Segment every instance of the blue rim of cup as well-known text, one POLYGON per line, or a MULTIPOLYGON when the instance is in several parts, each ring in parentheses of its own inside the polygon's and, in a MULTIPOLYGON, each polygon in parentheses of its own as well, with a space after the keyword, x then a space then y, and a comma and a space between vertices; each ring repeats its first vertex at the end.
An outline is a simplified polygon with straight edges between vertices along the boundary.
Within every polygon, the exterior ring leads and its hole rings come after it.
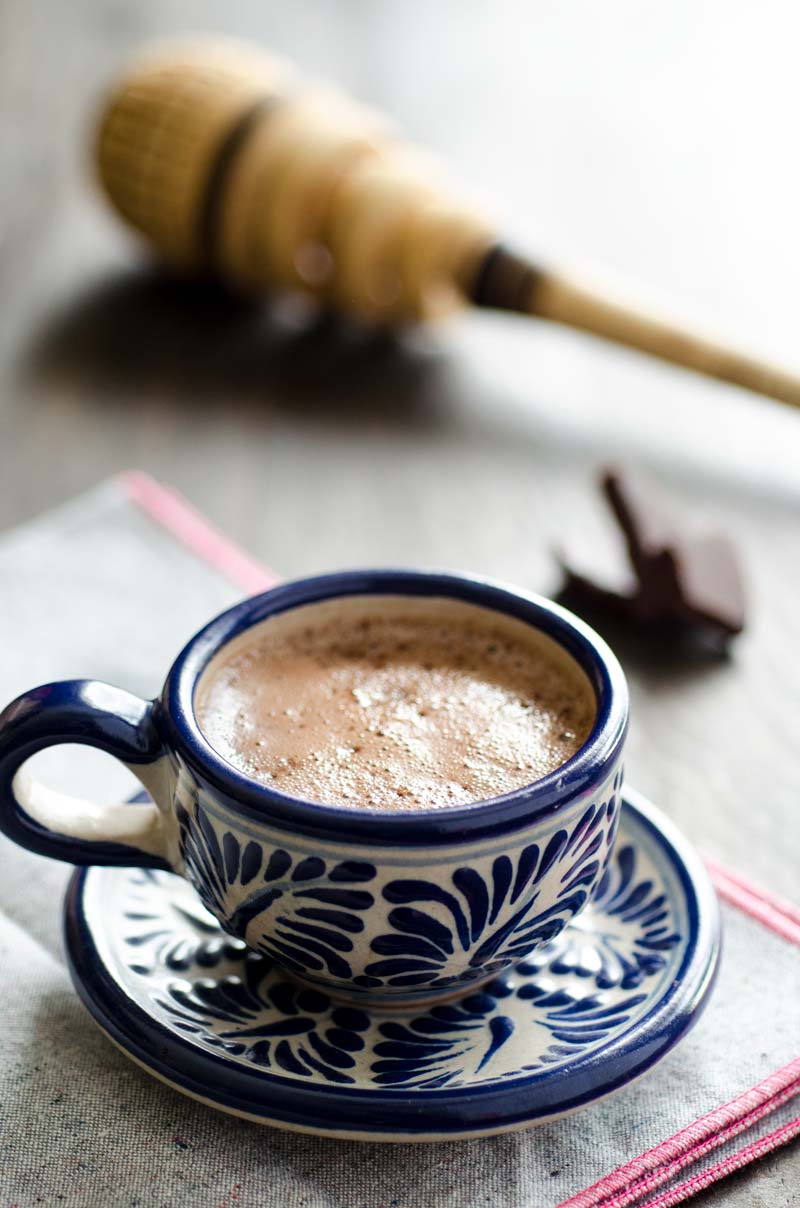
POLYGON ((611 649, 587 624, 554 602, 484 578, 448 573, 387 569, 338 572, 289 582, 243 601, 213 619, 188 642, 169 671, 160 704, 161 720, 179 761, 185 764, 198 785, 213 797, 221 797, 230 810, 262 824, 272 822, 282 829, 336 841, 422 845, 443 840, 489 838, 541 820, 595 789, 613 769, 622 748, 628 725, 628 690, 623 672, 611 649), (589 677, 598 700, 595 723, 587 741, 569 761, 536 782, 500 796, 444 810, 415 810, 407 813, 375 808, 350 808, 307 801, 285 795, 244 775, 215 751, 198 726, 193 703, 195 687, 208 663, 223 646, 262 621, 291 609, 331 599, 366 595, 443 597, 478 605, 527 622, 559 643, 575 659, 589 677))

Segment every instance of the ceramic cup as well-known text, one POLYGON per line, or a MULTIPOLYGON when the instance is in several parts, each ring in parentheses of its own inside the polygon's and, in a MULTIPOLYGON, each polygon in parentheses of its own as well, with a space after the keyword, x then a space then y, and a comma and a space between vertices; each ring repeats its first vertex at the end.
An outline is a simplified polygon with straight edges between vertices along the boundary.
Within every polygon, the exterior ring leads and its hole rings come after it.
POLYGON ((73 863, 133 865, 168 870, 186 876, 221 926, 296 975, 336 995, 396 1005, 450 995, 480 983, 555 937, 592 897, 610 855, 618 819, 629 698, 622 670, 608 646, 585 624, 554 603, 480 579, 422 572, 368 571, 334 574, 286 584, 232 607, 192 638, 173 664, 160 697, 150 702, 103 683, 82 680, 51 683, 20 696, 0 714, 0 828, 21 846, 73 863), (559 642, 588 674, 596 694, 597 713, 589 739, 571 760, 531 785, 485 801, 437 810, 396 811, 337 807, 290 798, 243 775, 217 754, 199 729, 193 707, 194 690, 207 663, 227 642, 274 614, 320 601, 362 595, 450 598, 482 606, 524 621, 559 642), (151 798, 144 803, 107 805, 68 798, 33 779, 25 762, 38 750, 59 743, 85 743, 117 756, 137 776, 151 798))

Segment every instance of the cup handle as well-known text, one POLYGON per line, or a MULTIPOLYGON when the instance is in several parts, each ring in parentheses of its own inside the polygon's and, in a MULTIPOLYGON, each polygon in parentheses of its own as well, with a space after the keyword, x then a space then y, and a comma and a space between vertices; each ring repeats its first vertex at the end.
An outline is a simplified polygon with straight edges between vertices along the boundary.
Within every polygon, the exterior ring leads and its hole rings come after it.
POLYGON ((168 859, 165 817, 156 804, 102 804, 67 796, 40 783, 23 765, 38 751, 63 742, 93 746, 122 760, 154 797, 159 797, 166 753, 155 719, 157 705, 105 683, 86 679, 45 684, 20 696, 0 714, 0 829, 18 844, 38 854, 77 864, 120 865, 172 869, 168 859))

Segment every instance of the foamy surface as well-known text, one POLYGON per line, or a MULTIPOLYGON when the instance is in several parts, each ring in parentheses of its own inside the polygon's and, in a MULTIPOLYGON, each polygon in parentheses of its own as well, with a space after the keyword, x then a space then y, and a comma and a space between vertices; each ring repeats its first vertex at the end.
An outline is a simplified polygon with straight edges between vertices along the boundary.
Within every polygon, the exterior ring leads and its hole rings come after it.
POLYGON ((446 807, 490 798, 540 779, 574 755, 589 736, 597 707, 588 677, 559 645, 523 623, 482 608, 457 601, 422 598, 364 596, 307 606, 269 619, 226 646, 203 674, 194 701, 200 729, 220 755, 242 772, 288 795, 330 804, 402 810, 446 807))

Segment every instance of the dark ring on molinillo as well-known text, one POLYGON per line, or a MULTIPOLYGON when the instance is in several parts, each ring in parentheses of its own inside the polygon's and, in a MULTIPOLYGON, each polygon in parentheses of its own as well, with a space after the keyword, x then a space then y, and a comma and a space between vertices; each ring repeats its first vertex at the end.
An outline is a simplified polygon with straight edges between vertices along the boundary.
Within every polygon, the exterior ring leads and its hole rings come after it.
POLYGON ((511 251, 502 243, 496 243, 491 247, 482 260, 471 291, 471 300, 476 305, 484 307, 496 307, 519 312, 528 312, 533 291, 541 274, 535 267, 511 251))
POLYGON ((209 268, 217 266, 221 207, 230 171, 236 156, 264 119, 282 105, 285 98, 273 94, 262 97, 244 111, 227 132, 220 143, 210 169, 201 201, 197 233, 197 245, 201 256, 209 268))

